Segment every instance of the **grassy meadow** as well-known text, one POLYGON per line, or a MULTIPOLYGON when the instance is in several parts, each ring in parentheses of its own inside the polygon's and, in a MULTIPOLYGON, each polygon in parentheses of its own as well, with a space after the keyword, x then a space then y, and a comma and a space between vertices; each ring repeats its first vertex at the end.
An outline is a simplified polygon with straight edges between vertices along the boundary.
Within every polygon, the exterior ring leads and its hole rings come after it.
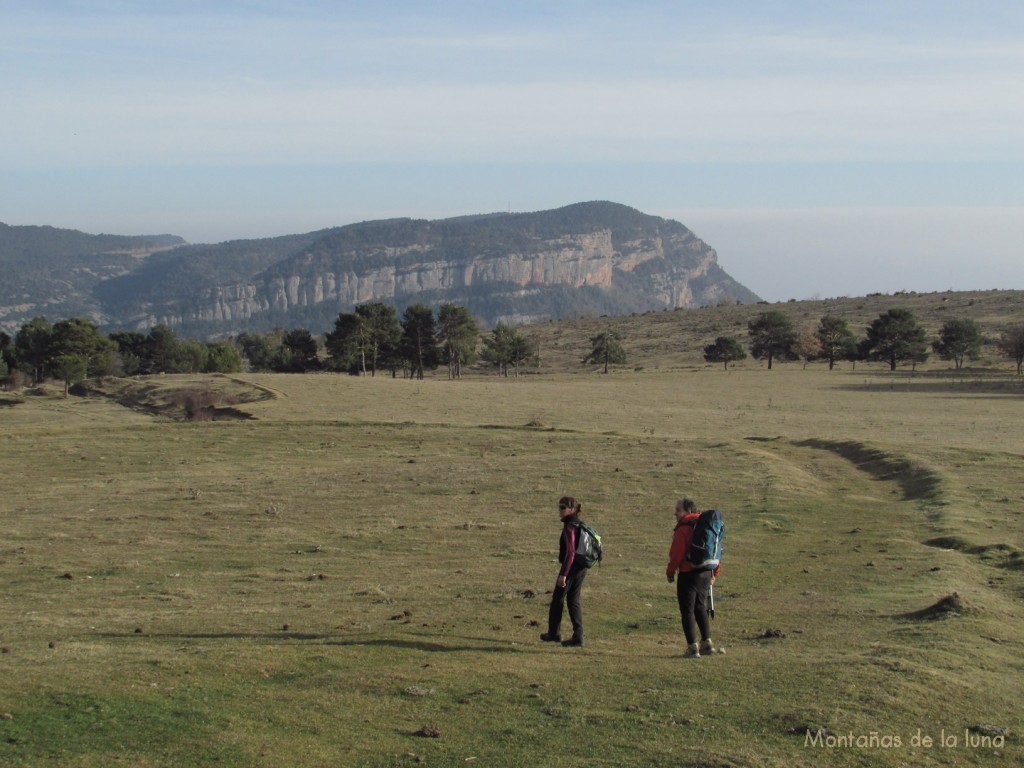
POLYGON ((768 372, 752 361, 731 370, 662 358, 602 376, 559 371, 516 379, 474 375, 457 382, 320 375, 165 376, 103 385, 113 397, 61 398, 58 390, 0 394, 0 580, 0 766, 27 766, 836 766, 1015 765, 1021 760, 1024 687, 1024 475, 1023 390, 1006 370, 949 376, 939 368, 917 373, 786 364, 768 372), (683 494, 726 512, 727 538, 713 630, 726 656, 686 660, 674 588, 663 578, 675 499, 683 494), (582 499, 585 518, 604 534, 606 558, 584 587, 585 648, 567 649, 539 642, 557 569, 557 498, 565 493, 582 499), (247 419, 185 422, 120 406, 129 389, 157 404, 193 387, 220 390, 247 419))
MULTIPOLYGON (((589 351, 588 338, 611 329, 622 336, 629 360, 627 368, 660 371, 705 369, 701 350, 720 336, 736 337, 746 344, 748 323, 766 310, 779 311, 786 315, 797 330, 816 326, 824 315, 841 317, 857 337, 863 337, 867 327, 881 314, 897 308, 911 311, 931 338, 937 338, 940 329, 947 320, 969 318, 977 322, 990 343, 985 345, 983 363, 1006 369, 1007 359, 998 360, 992 342, 1008 327, 1024 323, 1024 290, 992 290, 988 291, 950 291, 935 293, 902 292, 897 294, 874 294, 863 297, 837 297, 826 299, 791 301, 772 304, 727 305, 694 309, 662 310, 627 316, 581 317, 531 326, 523 331, 540 346, 539 370, 546 373, 579 370, 582 357, 589 351)), ((942 369, 953 364, 934 359, 925 367, 942 369)), ((758 367, 759 361, 749 360, 736 365, 741 368, 758 367)))

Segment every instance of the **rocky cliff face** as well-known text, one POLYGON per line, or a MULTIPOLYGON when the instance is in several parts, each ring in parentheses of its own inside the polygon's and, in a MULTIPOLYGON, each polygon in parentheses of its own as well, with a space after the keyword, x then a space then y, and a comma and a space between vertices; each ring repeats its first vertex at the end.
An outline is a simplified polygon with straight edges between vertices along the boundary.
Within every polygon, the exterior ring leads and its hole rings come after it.
POLYGON ((529 224, 540 213, 469 219, 464 226, 475 230, 468 236, 452 223, 440 228, 430 222, 407 222, 395 237, 410 239, 409 226, 420 229, 409 242, 393 244, 337 237, 248 280, 204 288, 187 312, 180 307, 151 308, 137 325, 147 328, 157 323, 210 328, 251 324, 259 319, 294 315, 329 319, 364 302, 381 301, 401 307, 419 301, 433 305, 447 300, 468 306, 488 324, 500 321, 518 323, 585 313, 601 314, 694 306, 730 301, 751 302, 758 298, 719 268, 716 252, 682 225, 626 209, 634 215, 627 227, 585 221, 581 231, 559 231, 548 222, 546 228, 529 224), (482 235, 484 224, 498 224, 518 228, 504 245, 482 235))
POLYGON ((381 301, 400 309, 417 302, 435 307, 447 301, 468 307, 486 326, 502 320, 514 324, 590 314, 617 314, 736 301, 751 303, 759 298, 720 269, 715 251, 681 224, 613 203, 593 202, 533 213, 481 215, 434 221, 403 219, 369 222, 303 234, 211 245, 186 245, 177 237, 119 238, 43 228, 0 228, 0 329, 12 333, 31 316, 43 314, 53 321, 75 316, 89 317, 108 330, 133 329, 143 332, 163 323, 192 338, 217 338, 248 331, 302 327, 316 334, 331 329, 337 316, 364 302, 381 301))
POLYGON ((295 308, 327 303, 347 308, 370 301, 394 302, 426 293, 462 293, 469 289, 498 285, 513 286, 523 289, 561 285, 576 289, 588 285, 611 290, 617 259, 611 243, 611 231, 583 235, 569 235, 544 244, 542 249, 529 253, 512 253, 490 256, 475 256, 465 261, 440 258, 417 247, 393 250, 389 256, 394 261, 363 271, 314 272, 273 277, 259 283, 244 283, 214 288, 206 294, 206 305, 189 319, 208 321, 244 320, 271 310, 287 312, 295 308), (396 265, 396 257, 419 254, 424 261, 402 266, 396 265))

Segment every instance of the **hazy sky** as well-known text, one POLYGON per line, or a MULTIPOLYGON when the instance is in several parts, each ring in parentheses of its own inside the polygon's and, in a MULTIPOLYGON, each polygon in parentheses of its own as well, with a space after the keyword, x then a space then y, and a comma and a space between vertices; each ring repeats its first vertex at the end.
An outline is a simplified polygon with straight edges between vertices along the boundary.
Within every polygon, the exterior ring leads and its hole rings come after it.
POLYGON ((877 291, 1024 288, 1024 4, 1018 0, 771 2, 410 1, 0 0, 0 221, 121 234, 174 233, 196 243, 289 234, 391 216, 438 218, 481 212, 541 210, 588 200, 610 200, 680 221, 718 250, 720 265, 766 300, 857 295, 877 291))

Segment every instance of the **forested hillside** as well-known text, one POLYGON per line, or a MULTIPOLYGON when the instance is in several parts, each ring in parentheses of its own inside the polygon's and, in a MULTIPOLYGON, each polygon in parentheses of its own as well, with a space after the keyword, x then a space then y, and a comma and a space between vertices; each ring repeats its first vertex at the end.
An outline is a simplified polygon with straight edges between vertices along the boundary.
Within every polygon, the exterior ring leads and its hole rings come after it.
POLYGON ((95 235, 47 226, 12 226, 0 223, 0 325, 0 329, 10 329, 17 320, 26 319, 33 314, 58 313, 64 318, 80 314, 96 316, 98 307, 92 295, 93 288, 102 282, 130 272, 151 254, 183 244, 184 239, 171 235, 140 236, 95 235))

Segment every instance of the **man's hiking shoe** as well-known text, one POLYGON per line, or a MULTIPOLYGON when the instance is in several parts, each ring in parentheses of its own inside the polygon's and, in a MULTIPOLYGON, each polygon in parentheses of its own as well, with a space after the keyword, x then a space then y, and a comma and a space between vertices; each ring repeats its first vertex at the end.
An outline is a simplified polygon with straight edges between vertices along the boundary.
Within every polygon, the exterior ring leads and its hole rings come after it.
POLYGON ((687 646, 687 647, 683 654, 683 658, 699 658, 701 654, 696 644, 687 646))
POLYGON ((705 641, 702 641, 699 647, 699 654, 703 655, 724 654, 725 652, 724 648, 715 647, 709 639, 705 641))
POLYGON ((573 637, 568 640, 566 640, 561 643, 563 647, 579 647, 584 645, 582 638, 573 637))
POLYGON ((540 635, 541 641, 548 642, 561 642, 561 635, 556 633, 544 633, 540 635))

